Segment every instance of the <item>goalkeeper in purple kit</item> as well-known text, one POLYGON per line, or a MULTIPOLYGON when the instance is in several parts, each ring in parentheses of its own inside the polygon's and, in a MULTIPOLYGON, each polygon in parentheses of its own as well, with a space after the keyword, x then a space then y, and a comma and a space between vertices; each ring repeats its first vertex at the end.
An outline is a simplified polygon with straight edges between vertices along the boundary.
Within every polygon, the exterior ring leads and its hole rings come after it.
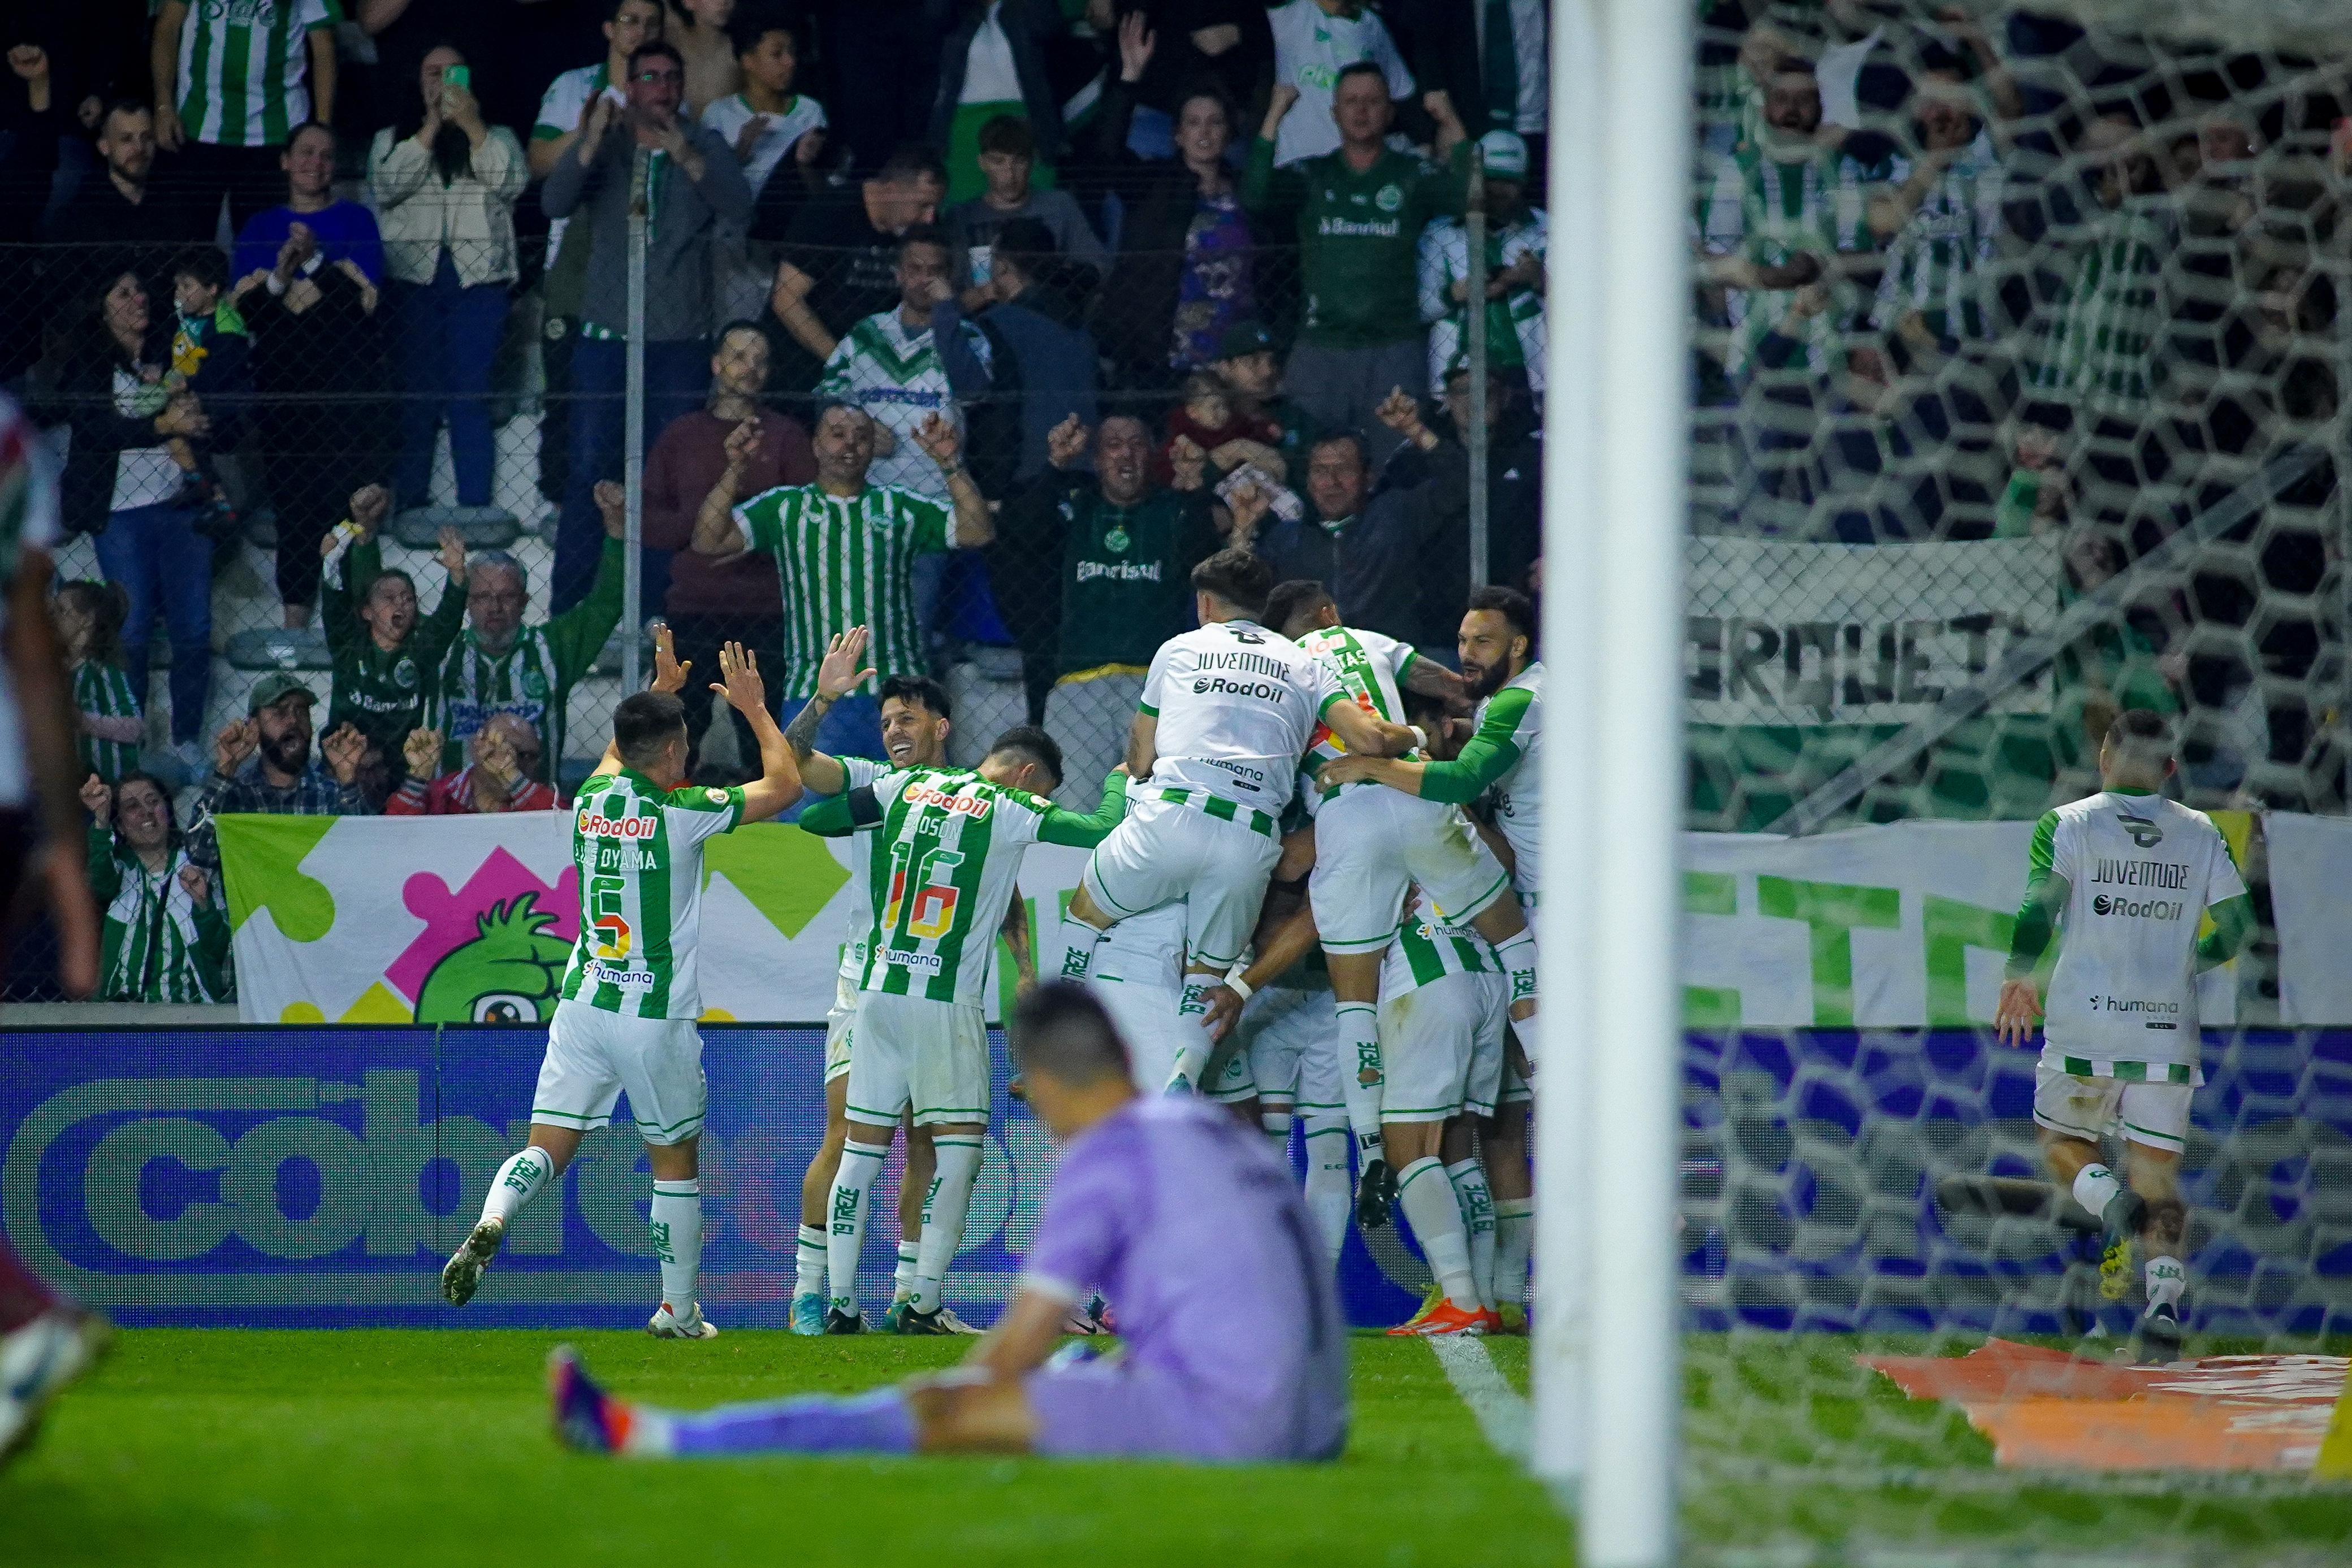
POLYGON ((1289 1174, 1254 1131, 1194 1098, 1139 1098, 1131 1082, 1126 1051, 1097 1002, 1077 987, 1053 983, 1023 998, 1012 1034, 1030 1106, 1065 1148, 1020 1287, 1001 1320, 959 1369, 852 1397, 806 1396, 685 1414, 631 1405, 598 1389, 567 1347, 551 1356, 551 1385, 559 1439, 583 1450, 669 1458, 772 1453, 1024 1453, 1244 1462, 1337 1458, 1347 1435, 1347 1344, 1321 1249, 1289 1174), (1053 1355, 1066 1315, 1098 1283, 1119 1304, 1120 1354, 1068 1364, 1053 1355))

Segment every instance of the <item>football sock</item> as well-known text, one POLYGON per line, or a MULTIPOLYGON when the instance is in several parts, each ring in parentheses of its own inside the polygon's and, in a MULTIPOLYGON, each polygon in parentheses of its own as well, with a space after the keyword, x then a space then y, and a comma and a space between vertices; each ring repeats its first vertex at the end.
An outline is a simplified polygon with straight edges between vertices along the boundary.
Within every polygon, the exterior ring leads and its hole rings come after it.
POLYGON ((1467 1233, 1473 1278, 1482 1304, 1490 1307, 1499 1304, 1495 1293, 1495 1270, 1496 1238, 1495 1206, 1483 1167, 1475 1158, 1468 1158, 1444 1167, 1454 1190, 1467 1233))
POLYGON ((1528 1291, 1528 1274, 1533 1231, 1534 1203, 1531 1198, 1496 1200, 1494 1206, 1496 1242, 1493 1283, 1496 1303, 1525 1306, 1528 1291))
POLYGON ((1440 1287, 1453 1303, 1475 1309, 1480 1303, 1471 1268, 1467 1239, 1458 1201, 1440 1161, 1427 1156, 1412 1161, 1399 1172, 1399 1201, 1440 1287))
POLYGON ((1066 980, 1083 982, 1090 979, 1097 946, 1107 933, 1065 911, 1060 923, 1060 934, 1067 947, 1059 977, 1066 980))
POLYGON ((0 1333, 11 1333, 37 1320, 57 1305, 57 1300, 43 1284, 25 1269, 4 1241, 0 1243, 0 1333))
POLYGON ((1336 1269, 1347 1237, 1354 1199, 1347 1128, 1343 1119, 1328 1113, 1310 1113, 1304 1117, 1307 1166, 1305 1202, 1332 1266, 1336 1269))
POLYGON ((799 1228, 796 1249, 795 1296, 824 1293, 827 1260, 825 1232, 818 1228, 804 1225, 799 1228))
MULTIPOLYGON (((913 1241, 903 1240, 898 1243, 896 1266, 893 1276, 893 1301, 911 1294, 916 1287, 921 1243, 919 1238, 913 1241)), ((928 1234, 928 1194, 926 1203, 926 1228, 924 1234, 928 1234)), ((935 1175, 932 1188, 936 1190, 938 1178, 935 1175)))
POLYGON ((1177 1061, 1166 1087, 1170 1093, 1197 1093, 1214 1043, 1207 1031, 1205 992, 1222 978, 1216 975, 1186 975, 1179 1009, 1179 1050, 1177 1061))
POLYGON ((663 1300, 681 1320, 691 1316, 697 1298, 702 1229, 698 1179, 670 1181, 655 1179, 650 1209, 650 1233, 661 1276, 663 1300))
POLYGON ((1348 1121, 1366 1161, 1383 1157, 1381 1118, 1384 1071, 1378 1035, 1376 1005, 1369 1002, 1340 1002, 1336 1007, 1341 1086, 1348 1121))
POLYGON ((646 1427, 641 1441, 634 1432, 630 1451, 668 1453, 681 1458, 770 1452, 908 1454, 914 1450, 916 1426, 904 1392, 892 1386, 852 1397, 803 1396, 779 1401, 723 1406, 701 1413, 635 1412, 646 1427))
POLYGON ((547 1152, 534 1145, 528 1145, 506 1161, 493 1179, 481 1213, 481 1220, 509 1220, 513 1214, 531 1200, 553 1173, 553 1161, 547 1152))
MULTIPOLYGON (((1526 929, 1496 945, 1495 950, 1510 980, 1509 999, 1512 1004, 1537 1000, 1537 949, 1533 929, 1526 929)), ((1529 1040, 1531 1034, 1523 1030, 1521 1037, 1523 1045, 1529 1040)), ((1532 1013, 1528 1019, 1520 1021, 1532 1022, 1532 1013)))
POLYGON ((872 1203, 872 1191, 885 1163, 887 1147, 853 1141, 845 1144, 831 1196, 827 1238, 829 1308, 854 1316, 859 1313, 856 1277, 866 1227, 872 1203))
POLYGON ((2186 1281, 2185 1269, 2180 1260, 2171 1257, 2151 1257, 2146 1262, 2144 1270, 2147 1302, 2150 1308, 2168 1303, 2178 1304, 2185 1291, 2186 1281))
POLYGON ((943 1302, 943 1280, 961 1244, 969 1202, 984 1152, 985 1139, 979 1135, 940 1134, 936 1139, 937 1172, 926 1199, 919 1256, 913 1285, 914 1309, 926 1312, 937 1311, 943 1302))
POLYGON ((2104 1219, 2108 1205, 2124 1191, 2122 1184, 2108 1166, 2095 1161, 2082 1167, 2072 1184, 2072 1193, 2075 1199, 2095 1219, 2104 1219))

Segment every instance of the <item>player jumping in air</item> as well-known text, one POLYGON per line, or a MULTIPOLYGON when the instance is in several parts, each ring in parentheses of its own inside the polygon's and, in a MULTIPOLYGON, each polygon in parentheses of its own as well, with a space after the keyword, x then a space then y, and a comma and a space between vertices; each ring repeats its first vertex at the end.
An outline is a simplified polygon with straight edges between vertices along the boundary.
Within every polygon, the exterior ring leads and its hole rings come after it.
MULTIPOLYGON (((950 701, 944 688, 926 675, 892 675, 879 688, 879 718, 887 763, 861 758, 835 758, 814 748, 815 738, 827 712, 877 674, 863 664, 870 635, 863 625, 832 636, 818 672, 814 695, 784 731, 810 794, 833 797, 875 782, 892 768, 944 767, 951 725, 950 701)), ((795 1334, 821 1335, 826 1321, 827 1209, 847 1134, 846 1098, 857 998, 866 961, 865 927, 855 924, 836 978, 836 998, 828 1014, 824 1080, 827 1114, 824 1137, 804 1175, 791 1322, 795 1334)), ((899 1205, 900 1234, 892 1318, 900 1318, 898 1304, 912 1296, 919 1246, 922 1202, 937 1171, 933 1128, 910 1122, 899 1205)), ((850 856, 847 909, 870 907, 866 855, 850 856)), ((958 1332, 971 1332, 950 1311, 940 1321, 958 1332)))
MULTIPOLYGON (((1544 667, 1538 658, 1535 609, 1528 596, 1507 588, 1488 587, 1473 591, 1458 632, 1457 653, 1468 695, 1478 700, 1473 737, 1451 760, 1406 760, 1350 754, 1326 764, 1318 776, 1326 787, 1368 779, 1428 800, 1463 805, 1485 799, 1511 855, 1513 883, 1529 921, 1539 928, 1539 754, 1544 667)), ((1491 1183, 1497 1238, 1494 1291, 1507 1321, 1524 1301, 1533 1223, 1532 1176, 1528 1159, 1528 1109, 1533 1096, 1517 1062, 1507 1062, 1497 1114, 1481 1128, 1480 1141, 1491 1183)))
POLYGON ((1213 1040, 1206 1030, 1204 992, 1236 963, 1255 923, 1280 851, 1277 824, 1294 792, 1297 764, 1322 723, 1351 750, 1381 757, 1404 751, 1419 738, 1412 730, 1373 716, 1352 701, 1329 667, 1263 624, 1272 570, 1261 557, 1230 549, 1203 559, 1192 573, 1200 627, 1167 641, 1154 656, 1130 735, 1127 768, 1142 800, 1093 854, 1064 922, 1066 978, 1087 978, 1099 933, 1124 919, 1181 902, 1186 911, 1186 977, 1179 1013, 1195 1023, 1168 1088, 1188 1093, 1200 1083, 1213 1040))
POLYGON ((585 1450, 667 1458, 760 1453, 978 1453, 1255 1462, 1334 1459, 1346 1443, 1347 1342, 1316 1241, 1288 1173, 1255 1134, 1198 1100, 1138 1095, 1121 1044, 1097 1002, 1075 987, 1049 983, 1021 1000, 1012 1032, 1033 1109, 1064 1147, 1019 1289, 998 1324, 956 1371, 847 1398, 803 1397, 686 1414, 627 1404, 599 1390, 567 1348, 550 1357, 553 1415, 559 1440, 585 1450), (1049 1362, 1068 1311, 1096 1280, 1119 1302, 1123 1354, 1116 1359, 1049 1362), (1237 1353, 1237 1325, 1247 1325, 1246 1353, 1237 1353))
POLYGON ((2099 753, 2101 792, 2043 814, 2032 837, 2026 885, 1995 1017, 1998 1038, 2022 1047, 2041 1021, 2045 1042, 2037 1066, 2033 1114, 2053 1177, 2103 1223, 2109 1248, 2102 1267, 2102 1292, 2114 1301, 2126 1294, 2132 1242, 2143 1246, 2147 1302, 2138 1331, 2151 1349, 2168 1350, 2181 1343, 2186 1271, 2180 1253, 2188 1218, 2178 1179, 2194 1089, 2202 1081, 2196 976, 2235 956, 2253 924, 2251 902, 2226 842, 2209 817, 2158 795, 2175 765, 2164 718, 2148 709, 2128 709, 2112 723, 2099 753), (2102 1161, 2101 1139, 2119 1133, 2127 1153, 2124 1180, 2102 1161), (2045 1002, 2036 969, 2057 927, 2063 936, 2045 1002), (2210 913, 2216 929, 2200 940, 2197 932, 2210 913))
POLYGON ((791 748, 769 711, 755 660, 735 643, 722 647, 717 692, 749 722, 760 747, 762 778, 730 789, 684 786, 689 737, 677 695, 691 670, 677 664, 667 630, 658 633, 653 687, 625 699, 614 711, 613 742, 577 795, 572 835, 582 903, 579 936, 563 982, 536 1090, 529 1141, 495 1176, 478 1222, 443 1270, 442 1293, 454 1306, 467 1303, 503 1243, 510 1218, 564 1171, 587 1131, 605 1126, 623 1091, 652 1165, 651 1234, 661 1274, 662 1301, 646 1326, 657 1338, 716 1338, 696 1299, 702 1232, 697 1146, 708 1103, 697 1019, 701 1011, 696 964, 704 841, 716 834, 776 816, 800 798, 802 786, 791 748))
POLYGON ((862 1332, 856 1276, 875 1186, 900 1117, 911 1108, 914 1124, 933 1128, 938 1173, 926 1190, 912 1294, 896 1312, 902 1333, 955 1333, 943 1317, 942 1281, 961 1243, 965 1212, 984 1150, 992 1095, 982 1000, 990 959, 1013 895, 1024 850, 1040 841, 1091 849, 1125 810, 1125 776, 1110 775, 1101 812, 1086 818, 1043 800, 1060 785, 1060 749, 1043 731, 1023 726, 1000 737, 977 771, 919 767, 898 768, 807 810, 800 825, 821 837, 870 832, 868 883, 872 925, 866 939, 845 1098, 848 1136, 829 1197, 827 1333, 862 1332))

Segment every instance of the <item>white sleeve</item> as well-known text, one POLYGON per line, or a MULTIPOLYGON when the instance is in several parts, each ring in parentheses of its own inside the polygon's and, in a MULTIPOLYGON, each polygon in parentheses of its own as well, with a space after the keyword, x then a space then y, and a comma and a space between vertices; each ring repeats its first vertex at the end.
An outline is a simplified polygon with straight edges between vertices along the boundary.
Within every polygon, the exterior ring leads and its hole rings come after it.
POLYGON ((845 790, 872 786, 890 770, 887 765, 868 758, 853 757, 837 758, 845 773, 845 790))
POLYGON ((1367 25, 1374 30, 1370 58, 1381 68, 1392 99, 1402 99, 1412 96, 1415 86, 1414 79, 1385 26, 1376 16, 1367 15, 1367 25))
POLYGON ((1166 675, 1175 643, 1172 639, 1164 643, 1155 653, 1150 664, 1140 701, 1142 707, 1156 716, 1161 710, 1166 675))
POLYGON ((2053 832, 2050 874, 2065 879, 2071 886, 2076 882, 2078 855, 2076 841, 2079 832, 2078 819, 2061 816, 2053 832))
POLYGON ((2215 862, 2209 874, 2205 904, 2208 908, 2236 897, 2244 896, 2248 891, 2229 848, 2226 839, 2208 817, 2207 821, 2212 835, 2210 852, 2215 862))

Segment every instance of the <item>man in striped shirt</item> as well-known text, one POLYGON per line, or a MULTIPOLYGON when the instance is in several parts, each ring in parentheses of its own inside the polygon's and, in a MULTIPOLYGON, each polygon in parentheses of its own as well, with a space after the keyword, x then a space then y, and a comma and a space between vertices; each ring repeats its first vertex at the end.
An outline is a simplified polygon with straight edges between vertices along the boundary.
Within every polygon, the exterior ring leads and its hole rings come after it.
POLYGON ((157 147, 178 155, 164 175, 197 208, 212 213, 226 193, 233 231, 274 202, 279 183, 278 153, 296 128, 309 121, 332 122, 337 80, 334 29, 343 17, 336 0, 163 0, 154 16, 152 53, 157 147))
POLYGON ((703 843, 719 833, 773 817, 798 800, 802 785, 792 750, 769 712, 756 662, 733 643, 721 649, 719 690, 754 728, 763 776, 751 784, 724 789, 685 787, 689 741, 678 692, 688 677, 666 632, 657 638, 653 687, 625 699, 614 712, 614 741, 579 794, 572 831, 581 900, 578 938, 565 976, 534 1098, 529 1142, 494 1177, 479 1219, 442 1272, 442 1294, 462 1307, 501 1248, 510 1218, 567 1167, 586 1132, 606 1126, 624 1091, 653 1169, 650 1233, 660 1269, 663 1300, 646 1326, 656 1338, 716 1338, 697 1301, 701 1233, 698 1146, 708 1103, 697 1019, 701 1012, 697 970, 703 843))
POLYGON ((836 398, 863 407, 877 423, 877 460, 879 482, 936 499, 945 498, 945 488, 913 436, 924 422, 940 417, 960 431, 962 421, 931 325, 933 307, 952 296, 949 244, 943 231, 929 225, 916 225, 900 236, 895 272, 902 298, 897 307, 862 318, 838 341, 814 390, 820 397, 836 398))
MULTIPOLYGON (((961 462, 958 428, 934 413, 911 433, 943 478, 951 507, 903 488, 866 482, 877 452, 874 417, 850 403, 833 403, 821 409, 812 440, 818 477, 812 485, 781 487, 739 501, 742 473, 761 448, 758 426, 748 421, 727 438, 728 465, 701 506, 691 545, 698 554, 725 559, 756 549, 772 554, 779 570, 784 614, 783 720, 788 724, 816 693, 819 670, 833 637, 858 625, 871 629, 871 661, 880 676, 925 674, 929 664, 914 592, 915 563, 923 555, 988 545, 995 535, 987 503, 961 462)), ((878 755, 884 750, 875 700, 852 695, 833 706, 816 737, 817 747, 834 755, 878 755)))
POLYGON ((2155 164, 2129 121, 2109 116, 2094 122, 2085 134, 2085 149, 2101 165, 2097 192, 2101 211, 2083 227, 2071 272, 2031 377, 2032 391, 2079 415, 2129 421, 2147 414, 2158 376, 2158 335, 2171 316, 2163 276, 2179 239, 2178 213, 2155 164))
POLYGON ((1923 72, 1913 112, 1920 152, 1898 183, 1892 183, 1867 204, 1871 232, 1886 245, 1885 265, 1870 319, 1879 330, 1893 330, 1906 315, 1916 310, 1937 340, 1976 341, 1994 336, 1998 280, 1992 269, 2004 225, 2005 172, 1995 131, 1979 118, 1967 87, 1953 69, 1923 72))

